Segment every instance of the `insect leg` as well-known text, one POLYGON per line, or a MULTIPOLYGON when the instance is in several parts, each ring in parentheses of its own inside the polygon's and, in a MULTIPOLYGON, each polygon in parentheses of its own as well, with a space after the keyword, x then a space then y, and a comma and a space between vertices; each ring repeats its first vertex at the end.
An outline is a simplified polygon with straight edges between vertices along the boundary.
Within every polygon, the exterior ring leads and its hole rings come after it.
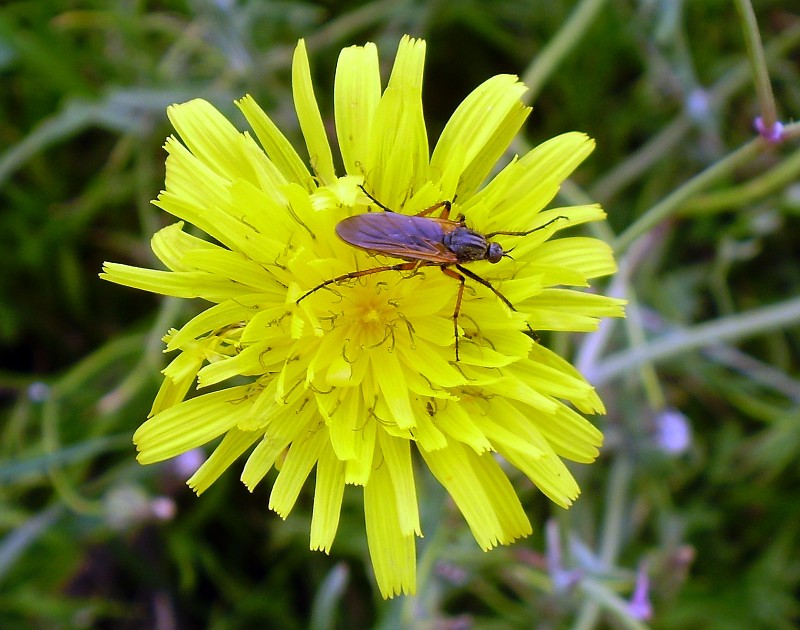
POLYGON ((485 235, 487 239, 497 235, 521 236, 525 236, 545 228, 557 221, 562 219, 566 220, 569 218, 565 216, 557 216, 544 224, 526 231, 497 231, 489 233, 485 235))
MULTIPOLYGON (((459 361, 459 349, 458 326, 458 321, 464 289, 465 281, 465 277, 462 275, 453 271, 445 266, 440 267, 440 268, 444 274, 459 281, 460 285, 458 291, 455 306, 452 317, 453 321, 455 346, 455 353, 456 361, 459 361)), ((460 266, 457 267, 461 270, 460 266)))
MULTIPOLYGON (((481 284, 489 289, 514 312, 518 312, 514 306, 501 292, 491 285, 491 283, 468 269, 467 269, 460 265, 455 265, 458 270, 463 274, 481 284)), ((526 326, 531 333, 535 334, 535 333, 528 322, 526 322, 526 326)))
POLYGON ((467 269, 461 265, 455 265, 456 268, 464 275, 472 279, 491 290, 496 296, 508 306, 511 310, 516 312, 517 310, 513 305, 501 292, 491 285, 491 283, 468 269, 467 269))
MULTIPOLYGON (((434 212, 440 208, 443 208, 439 218, 445 219, 449 219, 449 215, 451 207, 451 203, 448 199, 437 203, 432 206, 421 211, 415 215, 424 217, 434 212)), ((389 208, 376 199, 373 195, 369 193, 363 185, 359 185, 359 187, 370 200, 386 212, 396 212, 389 208)))
POLYGON ((451 203, 448 199, 437 203, 432 206, 421 211, 414 216, 418 216, 425 217, 434 212, 440 208, 444 208, 438 218, 448 220, 451 208, 451 203))
POLYGON ((295 301, 299 305, 302 300, 318 290, 332 284, 373 274, 388 271, 394 271, 413 270, 420 265, 417 261, 398 264, 351 272, 327 280, 314 287, 305 293, 295 301))

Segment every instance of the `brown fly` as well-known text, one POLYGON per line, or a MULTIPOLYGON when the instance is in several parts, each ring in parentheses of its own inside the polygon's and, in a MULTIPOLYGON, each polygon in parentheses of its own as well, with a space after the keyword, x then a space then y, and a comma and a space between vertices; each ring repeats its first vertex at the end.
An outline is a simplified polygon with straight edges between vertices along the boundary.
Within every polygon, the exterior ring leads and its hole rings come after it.
POLYGON ((451 201, 442 201, 414 215, 405 215, 395 212, 381 203, 361 186, 362 191, 383 211, 360 214, 345 218, 336 225, 336 233, 345 243, 373 254, 379 254, 400 259, 406 262, 350 272, 327 280, 309 290, 297 299, 297 304, 316 291, 329 285, 382 272, 412 270, 422 267, 439 267, 444 274, 458 281, 459 286, 452 318, 454 330, 456 362, 459 360, 458 321, 466 277, 488 288, 511 310, 516 311, 512 303, 487 281, 462 265, 483 259, 495 264, 508 254, 500 244, 489 240, 496 235, 525 236, 544 228, 562 217, 557 217, 540 226, 524 231, 496 231, 484 234, 466 227, 463 215, 456 220, 450 220, 451 201), (441 209, 440 217, 428 216, 441 209))

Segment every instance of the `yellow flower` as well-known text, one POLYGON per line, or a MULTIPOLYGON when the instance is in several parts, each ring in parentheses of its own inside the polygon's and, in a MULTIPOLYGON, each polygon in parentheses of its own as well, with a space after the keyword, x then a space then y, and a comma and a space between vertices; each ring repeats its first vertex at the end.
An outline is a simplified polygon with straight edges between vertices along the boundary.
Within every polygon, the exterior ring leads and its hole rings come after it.
POLYGON ((237 103, 256 136, 239 132, 209 103, 199 100, 169 107, 168 114, 182 141, 167 139, 166 189, 154 204, 182 220, 155 234, 152 247, 169 272, 105 263, 103 279, 164 295, 204 299, 214 305, 165 337, 166 350, 179 352, 164 371, 165 378, 150 415, 134 436, 142 464, 157 462, 223 437, 189 484, 199 495, 251 446, 241 477, 250 490, 275 466, 279 471, 270 496, 270 508, 286 519, 312 468, 317 467, 310 547, 328 552, 336 534, 345 483, 363 486, 367 537, 377 582, 384 598, 415 591, 415 539, 421 532, 412 462, 415 450, 452 497, 483 550, 529 535, 532 527, 495 453, 524 473, 559 506, 568 507, 580 491, 562 460, 594 461, 602 434, 579 414, 604 412, 596 392, 569 363, 536 342, 528 330, 593 331, 601 317, 623 315, 621 301, 569 289, 616 270, 608 245, 586 236, 548 240, 557 231, 606 216, 598 205, 545 209, 564 179, 591 151, 594 143, 581 133, 566 133, 513 160, 482 186, 530 112, 519 100, 525 88, 513 75, 494 76, 472 92, 455 112, 430 155, 421 102, 424 42, 406 37, 401 41, 387 89, 382 91, 375 45, 343 49, 335 75, 335 123, 345 174, 338 176, 312 86, 305 46, 301 40, 293 59, 293 94, 311 169, 250 96, 237 103), (298 299, 325 281, 350 272, 401 262, 355 248, 336 237, 336 225, 349 215, 381 211, 359 186, 382 204, 402 214, 416 214, 444 200, 454 200, 450 219, 463 215, 467 226, 482 233, 536 230, 525 236, 494 236, 513 257, 469 263, 468 269, 493 285, 514 306, 513 310, 487 287, 467 277, 457 324, 459 357, 456 361, 453 317, 459 282, 433 266, 374 274, 329 285, 298 299), (183 232, 184 220, 203 230, 212 241, 183 232), (201 394, 185 399, 195 380, 201 394))

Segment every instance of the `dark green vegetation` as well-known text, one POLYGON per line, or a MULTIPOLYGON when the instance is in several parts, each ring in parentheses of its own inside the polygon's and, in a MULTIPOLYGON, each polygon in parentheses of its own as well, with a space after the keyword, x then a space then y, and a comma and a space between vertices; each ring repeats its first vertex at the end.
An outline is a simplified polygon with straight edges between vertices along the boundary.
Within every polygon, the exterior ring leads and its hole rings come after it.
MULTIPOLYGON (((2 3, 0 14, 0 317, 2 419, 0 433, 0 624, 4 630, 39 628, 169 628, 300 628, 416 627, 547 628, 636 627, 624 611, 639 566, 649 568, 654 628, 791 628, 800 623, 800 369, 800 264, 800 135, 795 127, 780 147, 754 140, 753 118, 762 111, 740 19, 733 2, 501 0, 494 2, 279 2, 250 0, 167 2, 32 0, 2 3), (286 523, 267 510, 268 482, 250 496, 231 470, 199 500, 182 484, 187 475, 173 464, 143 468, 136 464, 129 436, 145 417, 159 383, 163 332, 189 319, 193 306, 102 283, 96 277, 104 259, 152 266, 148 236, 171 219, 148 203, 163 186, 163 139, 171 133, 164 110, 171 103, 204 96, 244 127, 231 101, 249 92, 301 148, 291 103, 289 62, 298 37, 306 37, 322 111, 331 114, 332 79, 339 48, 374 40, 388 64, 403 32, 428 39, 425 103, 432 139, 467 92, 492 74, 518 73, 537 86, 533 112, 516 152, 564 131, 581 130, 596 138, 599 147, 563 192, 562 203, 598 200, 608 211, 610 232, 598 233, 615 244, 623 270, 614 286, 631 300, 630 316, 600 336, 549 337, 544 340, 575 360, 600 387, 610 413, 597 421, 607 435, 600 462, 578 469, 584 495, 568 513, 554 507, 522 479, 515 480, 536 529, 530 540, 483 554, 448 501, 422 471, 418 479, 426 537, 420 541, 419 597, 382 602, 368 574, 360 493, 349 491, 332 556, 307 550, 311 495, 304 496, 286 523), (684 452, 670 455, 656 437, 663 409, 678 409, 691 424, 691 441, 684 452), (145 519, 156 497, 170 497, 178 512, 172 520, 145 519), (587 19, 565 26, 574 8, 587 19)), ((789 122, 800 113, 800 17, 787 2, 765 0, 755 7, 780 118, 789 122)))

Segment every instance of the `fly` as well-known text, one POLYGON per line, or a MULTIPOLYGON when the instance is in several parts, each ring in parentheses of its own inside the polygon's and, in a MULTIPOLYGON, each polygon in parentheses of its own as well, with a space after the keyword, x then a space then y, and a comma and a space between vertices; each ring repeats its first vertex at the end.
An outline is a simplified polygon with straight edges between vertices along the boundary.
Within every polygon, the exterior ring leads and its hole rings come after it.
POLYGON ((459 361, 458 322, 466 278, 470 278, 489 289, 512 311, 517 311, 512 303, 488 281, 463 266, 467 263, 484 260, 494 264, 509 255, 500 244, 489 240, 496 235, 526 236, 566 217, 557 217, 538 227, 525 231, 496 231, 484 234, 467 227, 463 215, 456 220, 450 220, 451 201, 442 201, 414 215, 406 215, 395 212, 378 201, 364 187, 360 186, 365 195, 384 211, 360 214, 345 218, 337 224, 335 230, 340 239, 352 246, 368 252, 400 259, 406 262, 346 273, 327 280, 310 289, 296 300, 296 305, 316 291, 329 285, 382 272, 412 270, 422 267, 439 267, 444 274, 458 281, 459 286, 452 318, 454 331, 456 361, 459 361), (428 216, 441 209, 439 217, 428 216))

